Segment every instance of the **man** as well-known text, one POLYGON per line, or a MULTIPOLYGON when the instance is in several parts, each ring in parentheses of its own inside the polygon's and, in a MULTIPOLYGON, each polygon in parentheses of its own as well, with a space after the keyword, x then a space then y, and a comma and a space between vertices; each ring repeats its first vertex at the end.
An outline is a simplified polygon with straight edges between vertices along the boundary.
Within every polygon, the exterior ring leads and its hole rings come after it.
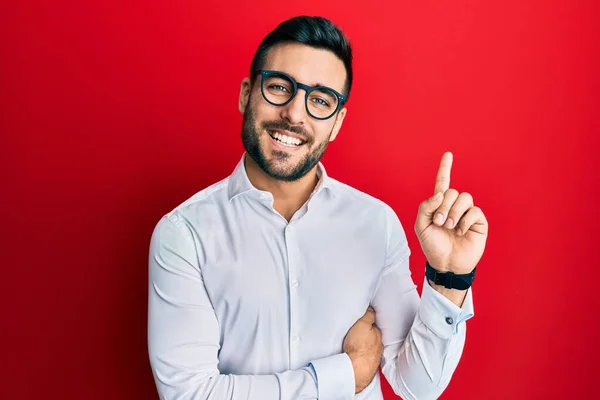
POLYGON ((299 17, 283 22, 263 40, 252 62, 250 76, 242 81, 238 107, 243 116, 242 140, 246 151, 231 176, 201 191, 160 219, 151 240, 149 267, 149 355, 158 391, 162 399, 219 399, 252 400, 287 399, 381 399, 379 365, 396 393, 405 399, 430 399, 438 397, 447 386, 461 355, 465 339, 465 321, 473 315, 470 286, 476 266, 483 253, 488 230, 486 219, 470 195, 449 188, 451 152, 443 155, 432 196, 419 206, 415 230, 429 265, 421 299, 409 272, 409 250, 403 228, 391 207, 328 176, 320 160, 327 146, 340 133, 352 82, 351 47, 341 31, 325 18, 299 17))

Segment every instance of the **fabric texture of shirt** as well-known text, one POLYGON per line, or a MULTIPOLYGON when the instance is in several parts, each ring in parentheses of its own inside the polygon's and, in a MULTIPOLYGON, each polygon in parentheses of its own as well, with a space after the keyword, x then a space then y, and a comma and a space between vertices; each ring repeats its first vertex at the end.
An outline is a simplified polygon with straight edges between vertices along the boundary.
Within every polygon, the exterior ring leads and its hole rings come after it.
POLYGON ((158 220, 151 238, 149 260, 148 347, 152 370, 160 399, 213 400, 382 399, 379 372, 367 388, 355 395, 355 378, 350 358, 342 349, 345 334, 372 304, 384 346, 381 369, 394 391, 405 400, 437 398, 447 386, 463 352, 467 320, 474 315, 471 288, 461 308, 457 306, 432 288, 424 278, 422 294, 418 294, 409 269, 409 249, 403 227, 392 208, 381 201, 328 176, 322 163, 318 165, 318 183, 309 200, 287 221, 273 207, 273 197, 269 192, 258 190, 248 181, 243 156, 230 176, 200 191, 158 220))

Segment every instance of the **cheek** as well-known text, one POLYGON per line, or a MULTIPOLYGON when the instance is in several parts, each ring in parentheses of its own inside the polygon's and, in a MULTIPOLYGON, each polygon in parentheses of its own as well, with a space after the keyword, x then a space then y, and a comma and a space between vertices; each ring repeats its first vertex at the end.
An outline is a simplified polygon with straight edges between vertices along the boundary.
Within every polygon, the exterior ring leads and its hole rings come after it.
POLYGON ((279 111, 278 107, 276 107, 264 101, 260 92, 253 92, 249 103, 254 113, 256 119, 262 121, 267 120, 271 120, 275 118, 279 118, 279 111))
POLYGON ((315 143, 318 144, 322 143, 329 140, 334 125, 331 123, 322 123, 324 124, 319 124, 313 128, 313 132, 315 132, 314 139, 315 137, 315 143))

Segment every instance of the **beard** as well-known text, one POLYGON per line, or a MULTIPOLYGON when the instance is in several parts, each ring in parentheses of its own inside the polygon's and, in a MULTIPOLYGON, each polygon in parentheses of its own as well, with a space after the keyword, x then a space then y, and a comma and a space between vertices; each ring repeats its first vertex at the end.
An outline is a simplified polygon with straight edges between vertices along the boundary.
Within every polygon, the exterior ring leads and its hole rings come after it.
POLYGON ((245 150, 258 166, 269 176, 280 181, 293 182, 303 177, 314 167, 319 163, 328 145, 332 131, 325 140, 317 145, 299 160, 296 165, 287 165, 293 156, 285 151, 273 150, 271 154, 272 158, 268 159, 264 149, 261 145, 260 139, 262 135, 269 135, 268 130, 281 129, 301 135, 305 141, 302 145, 310 149, 315 145, 314 138, 307 134, 306 130, 301 127, 291 125, 284 120, 274 121, 265 121, 260 124, 260 132, 257 128, 255 119, 250 106, 248 106, 243 114, 242 140, 245 150))

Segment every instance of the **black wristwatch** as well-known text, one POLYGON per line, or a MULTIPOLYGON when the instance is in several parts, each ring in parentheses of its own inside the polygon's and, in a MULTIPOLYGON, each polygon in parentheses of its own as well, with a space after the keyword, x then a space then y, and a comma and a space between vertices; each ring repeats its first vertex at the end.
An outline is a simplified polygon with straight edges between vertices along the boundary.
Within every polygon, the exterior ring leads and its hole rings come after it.
POLYGON ((435 269, 426 261, 426 277, 435 284, 444 286, 446 288, 451 289, 466 290, 471 286, 474 280, 476 268, 474 268, 469 274, 455 274, 451 272, 440 272, 435 269))

